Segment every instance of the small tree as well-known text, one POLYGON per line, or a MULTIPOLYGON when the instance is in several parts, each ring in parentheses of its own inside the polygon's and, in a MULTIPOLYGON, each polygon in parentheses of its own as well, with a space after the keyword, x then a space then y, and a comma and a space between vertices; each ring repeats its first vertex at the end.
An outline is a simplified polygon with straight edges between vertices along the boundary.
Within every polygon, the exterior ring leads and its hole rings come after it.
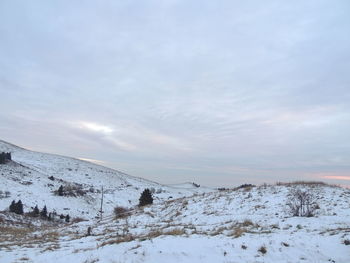
POLYGON ((1 153, 0 154, 0 164, 4 164, 8 161, 12 159, 11 157, 11 153, 10 152, 6 153, 7 152, 3 152, 1 153))
POLYGON ((68 222, 66 223, 70 222, 70 217, 68 213, 65 218, 65 222, 68 222))
POLYGON ((43 218, 47 218, 47 209, 46 204, 40 213, 41 217, 43 218))
POLYGON ((20 199, 15 205, 15 212, 16 214, 20 214, 20 215, 24 213, 23 210, 23 205, 20 199))
POLYGON ((144 206, 150 204, 154 203, 153 202, 153 199, 151 191, 148 188, 144 190, 141 195, 139 199, 139 206, 144 206))
POLYGON ((0 153, 0 164, 5 164, 6 160, 6 158, 5 153, 0 153))
POLYGON ((9 211, 12 212, 16 212, 16 203, 14 199, 9 207, 9 211))
POLYGON ((39 210, 37 205, 36 205, 33 210, 33 215, 35 216, 39 216, 39 210))
POLYGON ((59 196, 63 196, 64 194, 63 185, 61 185, 58 190, 58 194, 59 196))

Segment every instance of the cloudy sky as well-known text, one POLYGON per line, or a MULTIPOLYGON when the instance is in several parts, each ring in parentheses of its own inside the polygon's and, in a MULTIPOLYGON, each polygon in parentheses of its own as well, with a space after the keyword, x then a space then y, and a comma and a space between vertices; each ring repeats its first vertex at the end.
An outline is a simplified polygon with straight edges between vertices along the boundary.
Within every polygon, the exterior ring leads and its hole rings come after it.
POLYGON ((164 183, 191 181, 210 186, 232 186, 237 184, 300 180, 320 180, 350 186, 350 2, 346 0, 254 1, 157 0, 141 1, 132 0, 96 1, 29 1, 3 0, 0 4, 0 138, 30 149, 94 160, 107 166, 138 176, 164 183))

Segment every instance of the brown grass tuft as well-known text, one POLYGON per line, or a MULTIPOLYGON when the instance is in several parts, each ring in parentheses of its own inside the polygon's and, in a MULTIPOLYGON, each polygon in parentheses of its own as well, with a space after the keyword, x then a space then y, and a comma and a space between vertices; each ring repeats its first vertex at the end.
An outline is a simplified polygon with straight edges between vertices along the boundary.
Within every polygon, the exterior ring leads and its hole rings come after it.
POLYGON ((265 246, 261 246, 258 250, 258 252, 263 253, 261 254, 266 254, 267 252, 267 250, 265 246))

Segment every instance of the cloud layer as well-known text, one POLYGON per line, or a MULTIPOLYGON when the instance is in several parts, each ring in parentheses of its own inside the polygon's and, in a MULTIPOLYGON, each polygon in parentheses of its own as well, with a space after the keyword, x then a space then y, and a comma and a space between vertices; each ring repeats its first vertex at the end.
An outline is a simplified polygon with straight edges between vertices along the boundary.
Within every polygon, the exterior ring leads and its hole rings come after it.
POLYGON ((102 160, 108 165, 132 174, 167 183, 189 180, 210 185, 233 185, 246 182, 256 183, 302 179, 326 180, 346 184, 350 175, 350 74, 350 39, 348 35, 350 4, 346 1, 296 1, 290 3, 271 1, 153 1, 119 1, 87 2, 61 1, 55 3, 44 1, 8 1, 0 3, 0 89, 1 95, 0 138, 34 149, 91 159, 102 160))

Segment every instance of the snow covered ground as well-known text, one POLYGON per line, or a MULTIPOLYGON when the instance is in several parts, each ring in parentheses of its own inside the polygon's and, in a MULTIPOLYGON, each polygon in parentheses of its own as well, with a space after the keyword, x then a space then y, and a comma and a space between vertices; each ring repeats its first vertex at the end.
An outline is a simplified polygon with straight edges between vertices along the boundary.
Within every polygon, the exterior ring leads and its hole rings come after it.
POLYGON ((84 217, 86 221, 63 223, 51 223, 44 220, 30 218, 5 211, 0 212, 0 263, 15 262, 134 262, 329 262, 346 263, 350 262, 350 190, 338 187, 321 184, 301 184, 267 185, 216 191, 186 184, 169 187, 126 175, 107 168, 65 157, 30 152, 1 142, 0 151, 11 150, 14 162, 1 167, 1 188, 11 190, 11 198, 0 198, 0 210, 5 210, 11 200, 21 198, 28 207, 37 203, 65 211, 66 206, 70 208, 69 213, 74 217, 84 217), (106 198, 109 204, 102 221, 93 217, 98 211, 100 193, 90 192, 88 196, 78 197, 63 197, 53 195, 52 191, 61 184, 74 182, 98 189, 103 184, 109 191, 106 198), (318 205, 313 217, 293 217, 287 205, 293 189, 299 189, 312 194, 318 205), (141 208, 136 206, 140 191, 146 187, 155 188, 156 202, 152 205, 141 208), (118 205, 125 206, 131 209, 130 214, 116 219, 111 208, 118 205), (87 236, 87 231, 90 226, 91 234, 87 236), (53 183, 54 187, 48 187, 47 183, 53 183), (53 182, 48 176, 57 178, 53 182), (29 181, 33 184, 22 183, 29 181))

